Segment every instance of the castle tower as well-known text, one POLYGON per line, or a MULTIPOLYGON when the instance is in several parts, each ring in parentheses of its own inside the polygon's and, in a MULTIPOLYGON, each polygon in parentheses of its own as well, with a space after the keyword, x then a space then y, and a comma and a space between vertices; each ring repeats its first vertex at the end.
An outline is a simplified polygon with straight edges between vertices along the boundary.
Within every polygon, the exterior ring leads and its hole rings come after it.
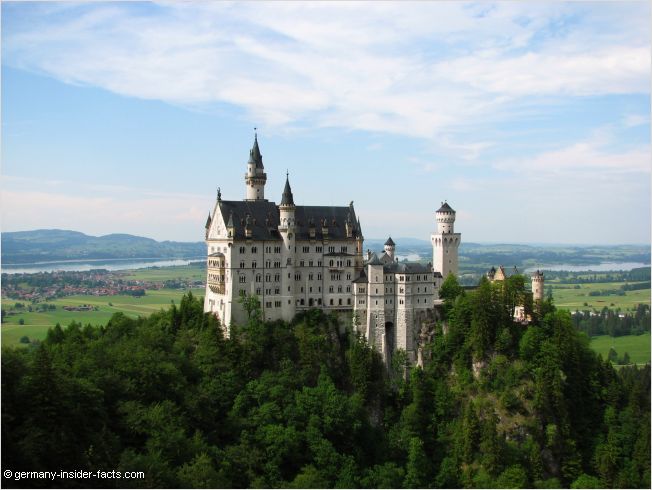
POLYGON ((255 134, 255 140, 252 148, 250 151, 250 155, 245 176, 246 190, 246 201, 260 200, 264 200, 264 192, 265 184, 267 179, 262 160, 262 156, 260 152, 257 140, 257 134, 255 134))
POLYGON ((386 359, 386 346, 385 325, 385 304, 384 287, 383 264, 374 252, 367 264, 367 272, 368 284, 367 303, 368 309, 366 330, 365 334, 368 342, 372 346, 386 359))
POLYGON ((282 266, 286 273, 282 275, 282 287, 281 291, 282 297, 282 318, 294 318, 296 310, 294 291, 295 245, 296 237, 295 212, 296 208, 293 200, 293 196, 289 182, 289 175, 286 175, 286 181, 281 201, 279 206, 280 222, 278 229, 283 240, 282 255, 282 266))
POLYGON ((386 242, 385 242, 384 246, 384 250, 388 257, 393 261, 395 260, 395 244, 390 236, 386 242))
POLYGON ((531 276, 532 286, 533 301, 535 305, 544 301, 544 274, 538 270, 531 276))
POLYGON ((456 212, 445 201, 436 212, 437 232, 431 235, 431 241, 433 248, 433 272, 440 272, 444 280, 450 273, 458 275, 458 250, 461 240, 461 233, 454 233, 454 225, 456 212))

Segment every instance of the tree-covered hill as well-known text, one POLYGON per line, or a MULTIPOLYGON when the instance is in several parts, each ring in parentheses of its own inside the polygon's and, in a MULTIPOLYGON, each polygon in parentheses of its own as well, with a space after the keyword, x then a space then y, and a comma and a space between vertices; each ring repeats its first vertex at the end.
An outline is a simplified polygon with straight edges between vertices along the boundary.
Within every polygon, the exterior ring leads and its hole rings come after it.
POLYGON ((2 262, 6 264, 27 263, 42 261, 99 259, 154 258, 174 258, 202 256, 205 252, 205 245, 201 242, 195 242, 191 243, 170 241, 158 242, 152 239, 125 234, 112 234, 98 237, 86 235, 80 232, 54 229, 16 232, 3 232, 1 237, 2 253, 2 262))
POLYGON ((501 288, 483 281, 475 292, 464 292, 452 278, 443 289, 446 316, 426 354, 427 368, 405 371, 399 354, 388 370, 373 349, 318 309, 299 315, 290 323, 260 321, 255 301, 250 303, 250 322, 232 329, 232 339, 224 339, 214 318, 202 312, 202 301, 188 294, 178 305, 145 318, 131 319, 117 313, 105 327, 78 326, 52 328, 43 344, 26 349, 4 349, 2 353, 2 467, 11 471, 73 469, 144 471, 144 480, 3 480, 3 487, 266 487, 316 488, 537 487, 650 487, 650 369, 625 368, 617 371, 590 351, 586 337, 574 330, 569 315, 546 303, 528 327, 511 322, 511 311, 523 292, 523 280, 516 275, 501 288))

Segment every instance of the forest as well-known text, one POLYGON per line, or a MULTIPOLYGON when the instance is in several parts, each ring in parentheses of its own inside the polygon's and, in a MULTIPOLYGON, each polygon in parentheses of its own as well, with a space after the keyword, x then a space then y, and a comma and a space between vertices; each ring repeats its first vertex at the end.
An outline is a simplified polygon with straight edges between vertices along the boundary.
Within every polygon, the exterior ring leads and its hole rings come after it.
POLYGON ((14 471, 63 470, 144 471, 145 478, 128 480, 15 480, 3 478, 3 488, 39 487, 336 488, 650 488, 650 366, 616 368, 590 350, 586 334, 575 329, 569 312, 557 310, 551 302, 528 304, 524 276, 513 276, 500 285, 482 279, 477 289, 466 292, 451 275, 441 288, 444 321, 437 325, 424 369, 408 367, 405 355, 396 353, 388 367, 365 341, 332 316, 315 309, 296 316, 292 322, 263 322, 255 299, 247 298, 248 323, 232 327, 231 338, 225 339, 216 318, 203 313, 202 300, 189 293, 176 305, 145 318, 131 319, 117 312, 105 326, 72 324, 51 329, 43 343, 25 348, 2 348, 2 467, 14 471), (513 308, 524 301, 533 321, 527 326, 513 322, 513 308))

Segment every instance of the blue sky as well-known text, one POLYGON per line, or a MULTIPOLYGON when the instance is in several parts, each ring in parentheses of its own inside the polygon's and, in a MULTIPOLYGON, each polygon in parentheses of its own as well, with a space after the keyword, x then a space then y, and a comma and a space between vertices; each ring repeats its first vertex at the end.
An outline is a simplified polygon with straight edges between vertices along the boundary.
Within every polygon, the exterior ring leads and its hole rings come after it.
POLYGON ((650 243, 650 2, 548 2, 284 3, 280 2, 60 3, 2 2, 2 231, 63 227, 97 235, 120 232, 181 241, 202 241, 204 222, 220 185, 224 199, 244 198, 243 175, 256 126, 268 178, 265 197, 279 201, 287 169, 297 204, 346 205, 353 199, 366 237, 405 236, 427 239, 435 227, 434 212, 445 198, 458 212, 456 227, 465 241, 527 243, 650 243))

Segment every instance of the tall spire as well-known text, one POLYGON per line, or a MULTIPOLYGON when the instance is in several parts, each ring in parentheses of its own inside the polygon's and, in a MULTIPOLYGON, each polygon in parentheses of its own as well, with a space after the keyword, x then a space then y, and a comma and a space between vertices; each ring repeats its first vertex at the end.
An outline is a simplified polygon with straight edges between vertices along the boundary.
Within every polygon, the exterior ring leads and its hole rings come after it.
POLYGON ((286 181, 284 189, 282 196, 281 205, 290 206, 294 206, 293 196, 290 185, 289 180, 289 174, 290 173, 286 172, 286 181))
POLYGON ((264 168, 262 160, 262 155, 261 155, 257 139, 257 133, 255 133, 255 138, 253 146, 251 150, 250 149, 250 154, 249 163, 254 163, 256 168, 262 169, 264 168))

